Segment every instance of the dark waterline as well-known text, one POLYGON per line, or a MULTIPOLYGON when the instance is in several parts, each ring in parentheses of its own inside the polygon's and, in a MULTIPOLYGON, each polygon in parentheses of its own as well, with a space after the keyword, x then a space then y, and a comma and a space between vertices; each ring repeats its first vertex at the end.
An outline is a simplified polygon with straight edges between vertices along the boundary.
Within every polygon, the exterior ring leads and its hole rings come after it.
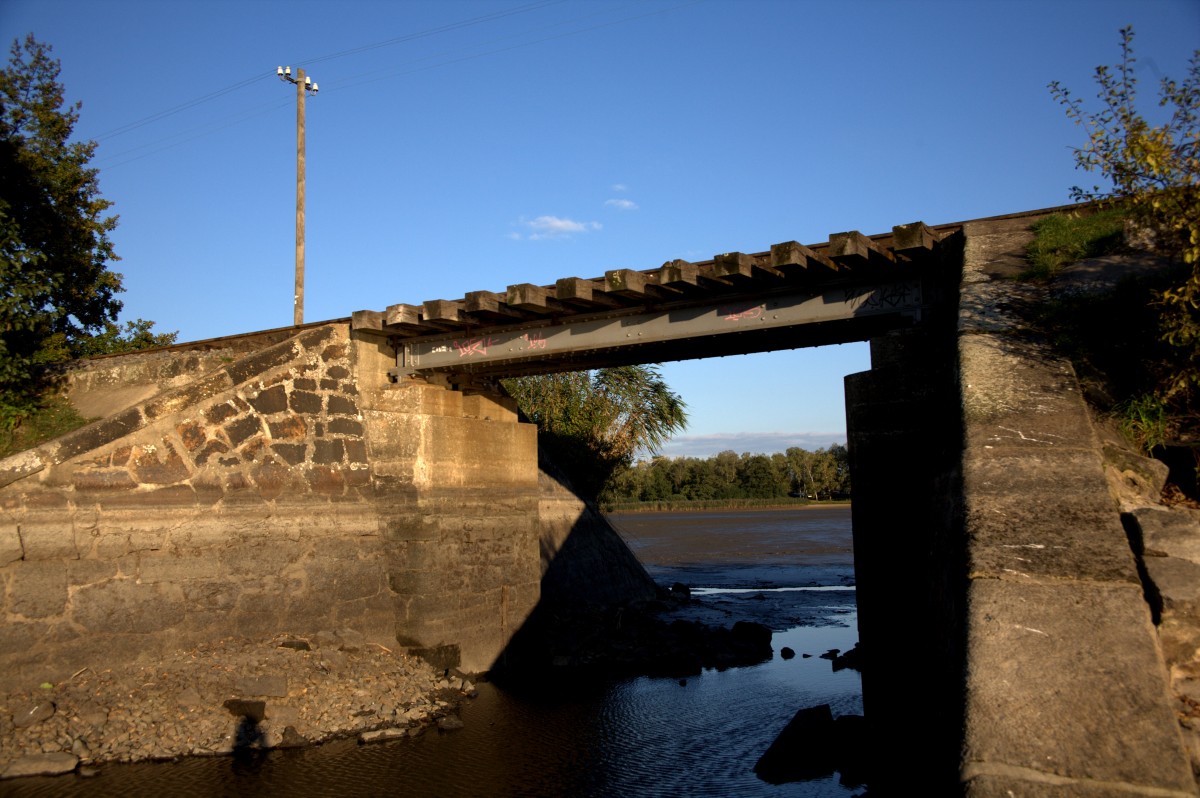
POLYGON ((296 751, 279 751, 247 758, 230 757, 105 767, 96 778, 65 777, 0 783, 0 794, 19 796, 194 796, 285 794, 296 796, 850 796, 857 791, 838 784, 837 777, 777 786, 761 782, 752 772, 754 763, 798 708, 829 702, 835 715, 862 712, 859 674, 848 670, 833 672, 829 661, 816 656, 832 648, 848 650, 857 640, 848 508, 620 515, 612 519, 659 583, 685 582, 695 589, 697 617, 716 624, 751 618, 775 627, 773 660, 752 667, 708 672, 686 680, 637 678, 608 685, 570 681, 529 689, 480 684, 480 696, 463 707, 464 730, 448 733, 431 731, 416 739, 366 746, 348 740, 296 751), (785 661, 777 653, 786 645, 798 655, 785 661))

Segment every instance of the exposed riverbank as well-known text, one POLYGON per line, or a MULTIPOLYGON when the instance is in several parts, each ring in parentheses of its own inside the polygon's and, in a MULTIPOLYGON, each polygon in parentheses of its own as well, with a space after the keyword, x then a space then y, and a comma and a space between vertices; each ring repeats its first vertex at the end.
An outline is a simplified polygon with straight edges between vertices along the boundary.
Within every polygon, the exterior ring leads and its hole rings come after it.
MULTIPOLYGON (((96 779, 73 775, 0 781, 0 794, 33 798, 72 796, 84 798, 277 794, 297 797, 375 795, 384 792, 488 798, 497 795, 635 795, 657 798, 680 795, 762 798, 769 796, 852 796, 856 791, 833 774, 782 788, 759 779, 752 767, 799 708, 829 703, 835 716, 863 713, 858 672, 835 669, 824 652, 851 650, 857 639, 848 507, 799 512, 638 515, 620 520, 662 585, 683 582, 693 587, 691 600, 667 599, 659 619, 682 635, 697 623, 730 627, 740 620, 753 620, 775 629, 767 659, 747 668, 700 662, 704 672, 684 678, 606 678, 595 673, 612 669, 590 656, 587 647, 554 651, 555 666, 532 683, 512 684, 499 679, 478 685, 478 698, 461 702, 462 691, 432 692, 430 714, 399 729, 406 739, 360 746, 360 729, 374 726, 370 716, 354 717, 354 699, 366 703, 369 697, 343 692, 347 684, 378 695, 382 685, 366 682, 362 667, 382 684, 398 658, 370 644, 347 656, 342 670, 299 672, 317 678, 327 697, 314 696, 314 689, 287 698, 249 697, 265 703, 261 731, 269 731, 279 707, 297 707, 296 698, 313 708, 336 705, 330 719, 350 717, 338 737, 325 744, 228 756, 185 756, 175 761, 146 760, 130 764, 84 764, 75 772, 99 771, 96 779), (440 734, 440 717, 450 726, 461 717, 462 729, 440 734)), ((238 676, 254 676, 251 660, 266 659, 266 675, 300 663, 325 660, 338 643, 313 638, 311 651, 280 649, 281 637, 247 647, 248 660, 210 660, 218 689, 203 688, 204 668, 170 679, 132 666, 110 677, 121 682, 138 702, 152 700, 141 684, 154 681, 170 701, 155 699, 158 713, 180 726, 177 713, 200 729, 199 717, 220 721, 223 736, 237 727, 223 704, 238 676), (204 707, 178 709, 172 697, 193 685, 205 701, 204 707)), ((55 700, 93 677, 86 670, 54 690, 55 700)), ((124 711, 109 711, 105 731, 116 732, 130 723, 124 711)), ((641 629, 643 620, 625 612, 606 620, 641 629)), ((161 733, 154 727, 140 733, 143 742, 161 733)), ((133 702, 113 688, 114 700, 133 702)), ((25 696, 41 694, 32 684, 25 696)), ((0 736, 1 751, 11 738, 0 736)))
POLYGON ((604 504, 601 509, 605 513, 670 512, 707 512, 725 510, 768 510, 843 507, 849 507, 850 500, 839 500, 819 501, 800 499, 721 499, 723 500, 626 502, 604 504))
POLYGON ((418 734, 433 723, 450 724, 458 703, 475 690, 468 680, 444 676, 419 659, 363 641, 356 632, 341 630, 308 637, 279 636, 267 642, 228 638, 150 662, 110 668, 84 668, 60 684, 26 685, 0 696, 0 772, 6 777, 44 773, 86 772, 95 764, 228 754, 237 750, 300 746, 387 728, 403 734, 418 734))

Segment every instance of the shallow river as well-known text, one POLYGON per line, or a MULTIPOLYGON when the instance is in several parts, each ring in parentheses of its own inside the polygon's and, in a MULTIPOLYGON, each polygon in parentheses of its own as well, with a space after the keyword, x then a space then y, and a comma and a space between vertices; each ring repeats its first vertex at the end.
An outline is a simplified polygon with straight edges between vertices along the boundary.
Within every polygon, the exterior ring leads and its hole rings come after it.
POLYGON ((752 766, 797 709, 828 702, 836 715, 861 712, 860 679, 854 670, 832 671, 830 662, 817 656, 831 649, 849 650, 857 640, 849 507, 811 509, 614 515, 611 520, 660 584, 687 583, 693 590, 695 617, 713 624, 755 619, 774 628, 774 658, 760 665, 704 674, 685 680, 637 678, 607 685, 570 682, 514 692, 481 683, 479 697, 463 705, 464 730, 448 733, 429 732, 418 738, 364 747, 348 740, 300 751, 279 751, 260 756, 186 760, 178 763, 108 766, 95 778, 34 779, 0 784, 0 795, 160 796, 268 795, 311 796, 786 796, 847 796, 863 792, 839 785, 838 776, 777 786, 759 781, 752 766), (778 652, 786 645, 798 655, 785 661, 778 652))

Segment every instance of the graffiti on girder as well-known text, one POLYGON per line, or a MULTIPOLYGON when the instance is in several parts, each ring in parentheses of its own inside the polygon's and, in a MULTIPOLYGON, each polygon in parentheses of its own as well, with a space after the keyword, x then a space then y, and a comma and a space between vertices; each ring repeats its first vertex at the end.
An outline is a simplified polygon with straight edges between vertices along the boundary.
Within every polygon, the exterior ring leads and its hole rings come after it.
POLYGON ((918 284, 911 282, 903 282, 880 286, 852 286, 844 289, 843 300, 856 312, 860 310, 883 311, 912 307, 920 303, 920 294, 918 284))
POLYGON ((752 304, 750 303, 738 303, 738 304, 718 306, 717 311, 717 315, 721 317, 726 321, 740 321, 761 318, 765 312, 766 307, 765 303, 752 304))
POLYGON ((496 343, 495 339, 488 337, 465 339, 464 341, 455 340, 452 343, 460 358, 476 355, 488 355, 488 349, 496 343))

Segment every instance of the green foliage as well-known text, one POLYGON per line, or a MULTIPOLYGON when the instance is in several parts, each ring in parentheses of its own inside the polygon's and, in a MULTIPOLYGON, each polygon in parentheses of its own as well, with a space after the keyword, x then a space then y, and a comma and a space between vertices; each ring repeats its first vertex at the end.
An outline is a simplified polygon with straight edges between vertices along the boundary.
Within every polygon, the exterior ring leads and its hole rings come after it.
POLYGON ((715 510, 764 509, 786 508, 809 505, 809 500, 790 496, 764 499, 685 500, 663 500, 647 502, 624 501, 620 502, 604 501, 601 505, 602 512, 608 513, 692 511, 715 510))
POLYGON ((97 170, 88 166, 97 144, 70 140, 82 104, 65 105, 59 62, 51 57, 51 48, 30 36, 13 43, 9 63, 0 73, 0 428, 11 429, 35 412, 51 387, 49 366, 70 358, 170 342, 175 336, 150 334, 151 321, 130 322, 123 331, 114 323, 122 304, 114 296, 122 291, 121 276, 107 268, 116 258, 109 236, 118 218, 106 214, 112 203, 100 196, 97 170))
POLYGON ((686 404, 664 383, 656 366, 627 366, 613 368, 507 379, 503 386, 514 397, 525 416, 539 427, 539 444, 546 449, 554 463, 565 472, 579 492, 589 499, 595 499, 616 471, 630 464, 639 451, 655 452, 673 435, 686 427, 686 404))
POLYGON ((0 426, 0 457, 5 457, 33 447, 85 425, 90 420, 80 416, 65 398, 58 393, 45 398, 35 410, 31 412, 20 426, 7 428, 0 426))
POLYGON ((140 319, 126 322, 123 328, 112 322, 106 322, 102 332, 79 341, 73 353, 77 357, 89 357, 103 355, 124 353, 175 344, 179 332, 163 333, 152 333, 155 322, 140 319))
POLYGON ((1121 28, 1121 62, 1113 67, 1099 66, 1095 72, 1100 109, 1092 113, 1056 81, 1049 85, 1053 97, 1065 107, 1068 117, 1085 128, 1089 141, 1074 152, 1077 169, 1100 172, 1111 184, 1110 188, 1072 189, 1074 199, 1114 202, 1127 208, 1135 225, 1152 235, 1158 249, 1180 259, 1188 268, 1177 283, 1164 288, 1155 295, 1161 337, 1179 351, 1179 367, 1157 387, 1162 399, 1169 402, 1200 388, 1200 50, 1195 51, 1183 82, 1162 78, 1158 105, 1167 111, 1164 122, 1154 126, 1138 111, 1132 27, 1121 28))
POLYGON ((1144 410, 1152 405, 1162 408, 1164 422, 1159 435, 1131 434, 1130 439, 1148 450, 1164 442, 1183 441, 1195 436, 1197 420, 1192 395, 1179 393, 1169 398, 1158 387, 1176 378, 1180 363, 1179 349, 1162 339, 1160 331, 1161 316, 1154 299, 1167 287, 1178 284, 1189 267, 1181 263, 1173 268, 1124 280, 1111 291, 1099 295, 1072 294, 1042 306, 1039 323, 1049 334, 1056 350, 1071 358, 1091 405, 1112 414, 1129 434, 1137 428, 1124 420, 1129 414, 1146 421, 1144 410))
POLYGON ((1080 260, 1117 252, 1123 248, 1125 220, 1128 214, 1121 208, 1109 208, 1092 214, 1072 213, 1051 215, 1034 224, 1035 240, 1026 248, 1030 266, 1021 276, 1025 279, 1049 279, 1056 275, 1064 265, 1080 260))
POLYGON ((1166 404, 1160 396, 1153 394, 1142 394, 1120 403, 1116 409, 1119 425, 1124 435, 1145 451, 1150 452, 1167 442, 1168 418, 1166 404))

